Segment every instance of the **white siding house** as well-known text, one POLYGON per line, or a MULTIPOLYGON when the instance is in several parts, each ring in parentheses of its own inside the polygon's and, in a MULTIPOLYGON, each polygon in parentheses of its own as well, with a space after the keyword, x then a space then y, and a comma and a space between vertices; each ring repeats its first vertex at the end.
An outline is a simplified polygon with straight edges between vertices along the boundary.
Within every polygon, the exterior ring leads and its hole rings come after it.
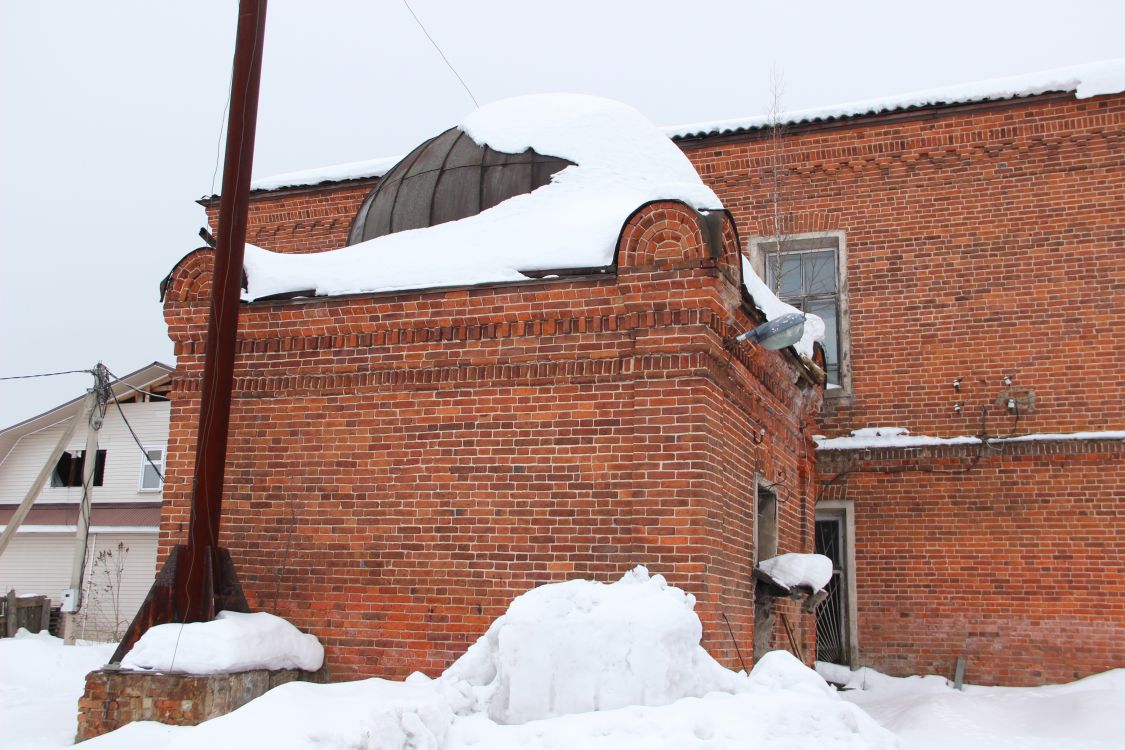
MULTIPOLYGON (((99 470, 96 474, 83 580, 83 603, 78 615, 78 638, 116 640, 131 621, 154 580, 164 463, 170 410, 168 397, 172 367, 156 362, 111 383, 117 401, 110 399, 99 435, 99 470)), ((6 549, 0 555, 0 595, 13 589, 20 594, 46 594, 57 607, 63 590, 68 588, 75 547, 76 526, 81 497, 81 463, 86 441, 85 429, 79 424, 49 480, 6 549)), ((5 528, 70 421, 81 417, 84 396, 0 432, 0 529, 5 528)))

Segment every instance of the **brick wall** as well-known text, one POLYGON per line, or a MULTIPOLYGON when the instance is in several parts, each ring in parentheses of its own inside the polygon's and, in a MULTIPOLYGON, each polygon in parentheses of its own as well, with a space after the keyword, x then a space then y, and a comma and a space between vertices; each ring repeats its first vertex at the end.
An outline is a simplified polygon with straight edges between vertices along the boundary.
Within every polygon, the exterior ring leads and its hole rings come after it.
POLYGON ((1125 599, 1122 595, 1125 565, 1120 538, 1125 519, 1125 443, 1119 440, 1040 443, 998 443, 996 448, 958 447, 872 450, 861 456, 849 451, 821 451, 822 499, 852 499, 857 519, 856 568, 859 603, 859 646, 862 663, 893 674, 937 673, 952 678, 958 655, 967 657, 966 681, 981 684, 1029 685, 1067 681, 1125 665, 1125 599))
MULTIPOLYGON (((817 431, 834 436, 864 426, 903 426, 920 435, 997 435, 1125 428, 1115 342, 1125 337, 1125 180, 1125 95, 1076 100, 1070 94, 1048 94, 1017 101, 935 109, 791 128, 785 139, 785 202, 793 233, 843 232, 850 308, 850 391, 829 397, 817 431), (997 403, 1007 377, 1035 394, 1035 410, 1015 418, 997 403)), ((733 458, 705 491, 739 499, 724 507, 728 549, 743 543, 749 468, 775 451, 747 443, 753 430, 734 426, 733 413, 759 414, 754 404, 734 412, 716 366, 584 374, 578 396, 556 381, 558 371, 519 370, 518 385, 500 389, 495 371, 479 381, 508 419, 471 426, 472 389, 456 390, 451 402, 436 395, 468 363, 515 365, 542 361, 632 361, 662 340, 714 352, 715 330, 696 318, 652 325, 617 317, 638 311, 688 309, 697 304, 698 277, 688 274, 628 296, 618 280, 275 306, 271 315, 251 318, 262 330, 302 331, 301 335, 249 333, 239 375, 248 379, 264 365, 297 378, 377 365, 388 381, 342 381, 327 395, 321 378, 284 397, 249 391, 236 401, 236 417, 246 422, 245 450, 265 444, 284 455, 274 462, 288 468, 294 450, 313 456, 317 440, 291 447, 290 431, 322 431, 333 442, 343 430, 379 423, 370 444, 421 440, 405 426, 383 426, 381 407, 407 410, 424 436, 475 456, 492 448, 475 442, 481 428, 510 454, 521 437, 515 419, 527 409, 537 429, 590 430, 560 438, 589 441, 594 455, 619 457, 638 427, 634 410, 575 425, 574 411, 602 415, 626 395, 655 384, 660 409, 687 410, 704 424, 706 454, 733 458), (618 327, 575 332, 546 328, 548 321, 595 315, 619 321, 618 327), (269 404, 280 414, 307 408, 305 421, 250 423, 269 404), (501 327, 479 337, 453 328, 478 322, 501 327), (533 321, 526 335, 501 326, 533 321), (444 422, 426 412, 453 409, 444 422)), ((1120 484, 1112 462, 1121 456, 1098 448, 1085 458, 1048 443, 1018 456, 987 455, 964 474, 934 474, 919 453, 903 453, 887 473, 860 470, 824 489, 824 497, 850 499, 856 505, 861 649, 865 662, 899 674, 930 670, 949 674, 958 652, 969 656, 969 680, 1025 683, 1057 680, 1125 663, 1113 641, 1093 631, 1118 633, 1121 612, 1096 609, 1123 557, 1096 545, 1085 554, 1107 556, 1103 563, 1066 571, 1067 605, 1059 607, 1059 570, 1042 552, 1041 539, 1070 539, 1081 549, 1093 538, 1073 525, 1089 523, 1120 535, 1120 484), (1023 555, 1019 586, 974 591, 960 584, 970 575, 1007 576, 1015 555, 1023 555), (927 565, 904 581, 892 571, 927 565)), ((249 239, 269 249, 298 252, 338 247, 371 182, 259 194, 252 203, 249 239)), ((770 233, 772 144, 766 133, 747 133, 680 142, 686 153, 733 214, 743 238, 770 233)), ((442 465, 418 492, 460 494, 479 481, 507 492, 562 491, 557 482, 600 483, 571 502, 601 504, 647 480, 621 461, 574 468, 574 459, 540 454, 542 462, 563 466, 562 473, 528 476, 442 465)), ((327 480, 307 457, 302 472, 268 479, 253 465, 236 467, 241 515, 281 519, 291 511, 275 498, 294 491, 321 514, 327 480)), ((181 433, 170 474, 188 476, 195 380, 200 365, 199 320, 172 305, 168 322, 178 349, 184 399, 174 404, 173 430, 181 433)), ((525 566, 510 588, 557 575, 553 567, 607 573, 620 562, 577 542, 525 566)), ((732 568, 702 601, 714 642, 715 601, 745 602, 741 573, 732 568)), ((788 513, 781 550, 808 549, 808 514, 788 513)), ((399 528, 384 525, 357 545, 383 553, 399 528)), ((389 483, 344 487, 345 502, 367 503, 389 483)), ((800 461, 778 455, 765 473, 787 470, 801 495, 800 461)), ((417 480, 400 465, 416 458, 404 449, 375 468, 417 480)), ((369 468, 364 453, 341 451, 334 472, 369 468)), ((301 545, 331 545, 336 531, 320 529, 300 536, 301 545)), ((465 627, 479 629, 497 609, 506 588, 465 627)), ((263 551, 254 588, 276 589, 263 551)), ((720 509, 697 504, 690 511, 713 522, 720 509)), ((632 512, 636 519, 665 512, 649 504, 632 512)), ((479 571, 458 579, 461 592, 472 590, 479 571)), ((593 514, 568 505, 558 513, 593 514)))
MULTIPOLYGON (((419 668, 434 674, 460 655, 517 594, 535 585, 579 576, 611 581, 642 562, 698 596, 707 647, 727 665, 739 664, 727 621, 746 654, 752 639, 753 607, 750 570, 755 476, 779 485, 782 497, 780 547, 794 552, 811 548, 811 419, 820 397, 791 355, 731 344, 735 334, 755 324, 738 289, 737 236, 729 225, 721 249, 708 246, 698 216, 681 204, 663 203, 641 209, 623 230, 617 272, 582 278, 459 290, 255 303, 242 307, 220 543, 229 548, 252 607, 269 609, 322 638, 333 678, 400 677, 419 668)), ((203 250, 186 259, 174 272, 164 310, 177 357, 161 542, 163 553, 186 532, 211 255, 203 250)), ((797 623, 806 640, 812 629, 797 623)))
MULTIPOLYGON (((899 426, 926 436, 1125 430, 1116 341, 1125 338, 1125 95, 1076 100, 1071 95, 1051 94, 1010 103, 975 105, 793 128, 782 141, 788 170, 783 201, 794 234, 843 232, 847 252, 846 282, 850 299, 851 391, 827 397, 819 430, 830 436, 867 426, 899 426), (1005 391, 1004 377, 1035 393, 1035 411, 1012 415, 997 400, 1005 391)), ((968 657, 968 681, 1027 685, 1067 680, 1125 664, 1120 584, 1125 558, 1117 541, 1124 529, 1121 443, 1011 444, 972 463, 973 449, 821 454, 822 479, 851 470, 820 490, 821 499, 850 499, 855 509, 860 662, 896 674, 935 672, 952 677, 957 656, 968 657)), ((683 142, 683 148, 735 216, 744 237, 771 233, 770 163, 775 143, 759 133, 683 142)))
MULTIPOLYGON (((978 434, 981 405, 993 404, 1010 375, 1016 387, 1034 389, 1037 408, 1014 425, 1003 410, 991 409, 990 434, 1120 429, 1125 425, 1125 401, 1118 392, 1116 341, 1125 337, 1125 94, 1076 101, 1069 95, 1047 95, 1018 102, 933 111, 908 118, 867 118, 833 128, 795 128, 783 141, 787 165, 784 206, 791 215, 793 233, 844 231, 846 238, 854 395, 832 400, 821 429, 831 436, 861 426, 904 426, 916 434, 947 435, 978 434), (958 377, 965 384, 958 394, 951 385, 958 377)), ((770 234, 772 140, 760 134, 681 143, 695 166, 733 213, 743 237, 770 234)))

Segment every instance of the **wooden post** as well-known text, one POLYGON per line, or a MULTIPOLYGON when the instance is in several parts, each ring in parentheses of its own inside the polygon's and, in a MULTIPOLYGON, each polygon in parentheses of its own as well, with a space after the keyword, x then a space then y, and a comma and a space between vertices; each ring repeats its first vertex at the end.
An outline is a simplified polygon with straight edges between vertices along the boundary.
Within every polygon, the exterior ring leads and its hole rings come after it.
POLYGON ((177 582, 177 594, 185 621, 209 620, 213 615, 213 595, 208 578, 220 572, 213 569, 217 552, 226 454, 247 219, 266 12, 266 0, 240 0, 229 118, 211 302, 203 376, 193 492, 186 553, 189 559, 179 569, 183 578, 177 582))
POLYGON ((77 613, 82 605, 82 580, 86 561, 89 520, 92 509, 92 497, 95 478, 100 429, 102 425, 104 414, 97 411, 99 399, 106 399, 107 377, 104 365, 99 362, 95 369, 94 407, 88 415, 85 451, 83 465, 83 488, 76 528, 76 534, 69 588, 75 591, 76 603, 75 612, 63 612, 63 629, 65 645, 74 645, 77 613))
POLYGON ((17 613, 17 604, 18 600, 15 590, 13 589, 8 592, 6 597, 5 628, 7 637, 14 637, 17 627, 18 618, 17 613))
POLYGON ((248 611, 228 553, 218 545, 236 345, 241 286, 266 13, 266 0, 240 0, 218 232, 204 367, 187 544, 174 547, 110 662, 119 662, 150 626, 170 622, 209 621, 220 608, 248 611))

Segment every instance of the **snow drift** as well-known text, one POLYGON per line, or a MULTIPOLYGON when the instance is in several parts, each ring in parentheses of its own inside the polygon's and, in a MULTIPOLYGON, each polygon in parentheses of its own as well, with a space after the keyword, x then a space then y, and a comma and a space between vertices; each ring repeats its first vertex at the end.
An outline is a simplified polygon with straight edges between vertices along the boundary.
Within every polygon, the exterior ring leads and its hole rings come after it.
POLYGON ((611 585, 581 579, 536 588, 515 599, 509 608, 465 654, 443 674, 442 680, 454 686, 466 700, 463 707, 485 711, 491 719, 505 725, 562 715, 617 708, 630 705, 661 706, 682 698, 736 689, 737 676, 720 665, 700 646, 702 627, 694 608, 695 598, 639 566, 611 585))
POLYGON ((725 670, 701 647, 702 626, 694 610, 695 598, 638 566, 613 584, 576 580, 541 586, 518 597, 466 654, 435 680, 416 673, 402 682, 373 679, 325 685, 289 682, 231 713, 193 727, 175 727, 140 721, 83 744, 93 750, 225 749, 246 747, 405 750, 481 748, 603 748, 615 750, 776 747, 798 750, 895 748, 895 739, 856 707, 840 700, 817 674, 783 651, 761 658, 750 675, 725 670))

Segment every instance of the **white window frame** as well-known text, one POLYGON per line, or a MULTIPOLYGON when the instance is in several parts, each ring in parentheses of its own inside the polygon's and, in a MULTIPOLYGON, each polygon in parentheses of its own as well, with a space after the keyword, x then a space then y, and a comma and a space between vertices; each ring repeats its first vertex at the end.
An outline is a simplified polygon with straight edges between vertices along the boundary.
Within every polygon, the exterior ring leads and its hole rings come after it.
MULTIPOLYGON (((847 245, 845 231, 835 230, 823 232, 792 234, 784 237, 781 243, 783 252, 787 251, 785 246, 792 246, 792 252, 824 250, 832 249, 836 251, 836 266, 838 313, 838 351, 840 387, 824 389, 825 399, 850 400, 853 393, 850 348, 850 310, 847 272, 847 245)), ((778 246, 777 238, 772 236, 754 236, 747 239, 747 252, 753 268, 763 282, 767 279, 766 258, 778 246)))
POLYGON ((145 471, 149 466, 149 451, 161 450, 161 457, 159 461, 152 460, 152 463, 158 466, 162 475, 166 475, 166 469, 167 449, 166 445, 145 445, 141 457, 140 475, 138 481, 138 492, 149 493, 162 492, 164 483, 164 478, 158 477, 159 487, 145 487, 144 483, 145 477, 145 471))

